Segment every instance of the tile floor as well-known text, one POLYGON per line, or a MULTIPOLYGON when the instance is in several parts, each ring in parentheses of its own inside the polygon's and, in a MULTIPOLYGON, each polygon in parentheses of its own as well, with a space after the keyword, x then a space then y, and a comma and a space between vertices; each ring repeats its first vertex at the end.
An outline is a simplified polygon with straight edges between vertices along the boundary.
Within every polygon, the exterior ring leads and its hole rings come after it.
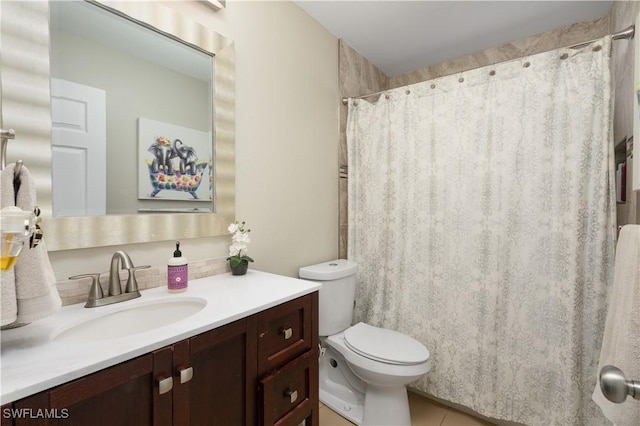
MULTIPOLYGON (((409 391, 409 402, 413 426, 491 426, 494 424, 487 421, 456 410, 409 391)), ((337 414, 329 408, 321 403, 320 408, 320 426, 353 426, 353 424, 337 414)))

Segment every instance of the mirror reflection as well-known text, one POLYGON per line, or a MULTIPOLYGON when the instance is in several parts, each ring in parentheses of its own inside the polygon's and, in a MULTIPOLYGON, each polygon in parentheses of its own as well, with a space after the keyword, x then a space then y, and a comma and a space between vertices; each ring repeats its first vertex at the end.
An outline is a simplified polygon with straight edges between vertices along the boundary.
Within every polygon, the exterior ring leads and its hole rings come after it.
POLYGON ((52 199, 54 216, 99 216, 107 214, 129 214, 143 212, 213 212, 213 56, 186 45, 87 2, 50 2, 52 121, 52 199))

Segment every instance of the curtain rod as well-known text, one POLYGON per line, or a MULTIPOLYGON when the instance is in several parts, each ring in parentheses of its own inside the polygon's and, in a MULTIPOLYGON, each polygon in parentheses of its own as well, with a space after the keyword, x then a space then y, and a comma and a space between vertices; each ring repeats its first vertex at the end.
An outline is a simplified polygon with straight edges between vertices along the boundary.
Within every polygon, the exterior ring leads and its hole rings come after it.
MULTIPOLYGON (((627 28, 618 32, 611 34, 612 40, 627 39, 633 39, 635 32, 635 25, 632 25, 627 28)), ((582 47, 590 44, 600 39, 600 38, 583 42, 559 48, 573 49, 582 47)), ((381 94, 395 89, 387 89, 380 91, 364 95, 352 97, 355 99, 361 99, 381 94)), ((342 104, 347 106, 348 102, 348 98, 344 97, 346 98, 342 98, 342 104)))

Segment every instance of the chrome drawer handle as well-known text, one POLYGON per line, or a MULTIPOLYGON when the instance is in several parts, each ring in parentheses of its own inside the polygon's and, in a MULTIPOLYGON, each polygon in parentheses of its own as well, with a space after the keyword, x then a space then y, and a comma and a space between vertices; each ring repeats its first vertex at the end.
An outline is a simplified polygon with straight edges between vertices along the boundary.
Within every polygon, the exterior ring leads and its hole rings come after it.
POLYGON ((189 367, 179 371, 180 373, 180 383, 183 384, 189 382, 193 377, 193 367, 189 367))
POLYGON ((172 377, 168 377, 164 379, 158 381, 159 389, 159 394, 161 395, 166 393, 172 390, 173 386, 173 379, 172 377))
POLYGON ((284 329, 283 332, 284 339, 287 340, 291 338, 293 334, 292 328, 289 327, 289 328, 284 329))
POLYGON ((290 399, 290 403, 294 404, 293 403, 298 399, 298 394, 296 390, 292 391, 288 389, 285 392, 285 396, 289 397, 290 399))

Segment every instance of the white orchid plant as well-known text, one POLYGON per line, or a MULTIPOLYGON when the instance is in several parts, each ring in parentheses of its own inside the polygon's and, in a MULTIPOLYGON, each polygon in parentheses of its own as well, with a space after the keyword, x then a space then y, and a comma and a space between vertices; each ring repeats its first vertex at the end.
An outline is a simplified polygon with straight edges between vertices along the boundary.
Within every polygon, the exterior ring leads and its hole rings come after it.
POLYGON ((236 267, 244 260, 251 262, 255 261, 247 255, 248 247, 250 240, 248 233, 252 231, 249 229, 245 229, 245 221, 241 222, 237 221, 230 224, 227 230, 234 235, 232 235, 232 244, 229 248, 229 257, 227 258, 232 268, 236 267))

